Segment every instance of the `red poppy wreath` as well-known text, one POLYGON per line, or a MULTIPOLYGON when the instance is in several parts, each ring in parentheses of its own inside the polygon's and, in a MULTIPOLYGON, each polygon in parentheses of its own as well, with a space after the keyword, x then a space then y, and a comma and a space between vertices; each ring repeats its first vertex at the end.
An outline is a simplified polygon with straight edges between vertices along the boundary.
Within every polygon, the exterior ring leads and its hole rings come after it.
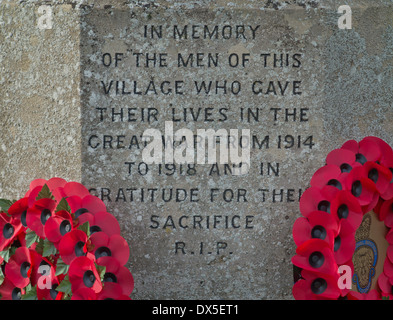
POLYGON ((38 179, 31 182, 30 188, 23 198, 16 201, 0 200, 0 299, 7 300, 101 300, 107 299, 128 300, 134 286, 134 281, 131 273, 125 266, 129 257, 129 247, 125 239, 121 237, 119 223, 113 215, 107 212, 105 204, 97 197, 90 195, 89 191, 82 184, 75 182, 68 182, 60 178, 53 178, 49 180, 38 179))
POLYGON ((299 300, 320 299, 393 299, 393 228, 393 181, 392 177, 393 167, 393 150, 387 143, 377 137, 367 137, 359 142, 351 140, 343 144, 341 148, 331 151, 326 158, 326 164, 315 172, 310 182, 310 187, 302 195, 299 206, 302 216, 296 220, 293 226, 293 239, 297 246, 296 255, 291 259, 295 269, 295 283, 292 290, 294 298, 299 300), (370 219, 370 213, 373 213, 382 224, 385 231, 383 235, 386 241, 386 255, 377 257, 378 251, 374 241, 364 236, 370 219), (355 253, 360 251, 365 262, 362 266, 364 272, 360 275, 356 273, 352 259, 355 253), (382 271, 376 276, 376 261, 382 259, 382 271), (343 282, 344 269, 350 274, 350 284, 343 282), (375 276, 375 284, 372 288, 369 280, 375 276), (361 275, 366 281, 358 281, 361 275))

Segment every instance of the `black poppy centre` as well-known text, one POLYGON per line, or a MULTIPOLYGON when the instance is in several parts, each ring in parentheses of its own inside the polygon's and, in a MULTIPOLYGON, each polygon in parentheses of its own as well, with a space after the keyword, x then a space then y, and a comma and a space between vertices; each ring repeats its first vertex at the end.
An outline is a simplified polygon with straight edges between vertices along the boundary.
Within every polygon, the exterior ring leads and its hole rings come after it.
POLYGON ((60 223, 60 233, 63 237, 67 232, 71 231, 72 227, 71 229, 71 224, 69 220, 65 220, 60 223))
POLYGON ((77 210, 76 210, 74 214, 75 216, 75 218, 77 218, 81 215, 89 211, 85 208, 81 208, 77 210))
POLYGON ((322 294, 327 288, 327 283, 325 279, 322 278, 318 278, 314 280, 311 285, 311 289, 314 294, 322 294))
POLYGON ((324 211, 330 213, 330 202, 326 200, 323 200, 319 202, 318 206, 318 210, 320 211, 324 211))
POLYGON ((314 268, 318 268, 322 266, 325 260, 325 258, 323 254, 321 252, 317 251, 311 254, 309 258, 309 264, 314 268))
POLYGON ((326 230, 323 226, 317 225, 311 230, 311 234, 312 238, 317 238, 323 240, 325 239, 327 234, 326 230))
POLYGON ((22 295, 21 290, 20 288, 15 287, 12 291, 11 296, 13 301, 14 300, 21 300, 22 295))
POLYGON ((43 226, 44 224, 45 226, 46 221, 51 217, 51 211, 48 209, 43 209, 41 213, 40 219, 43 226))
POLYGON ((75 245, 74 250, 75 254, 77 257, 82 256, 86 255, 85 254, 84 248, 85 244, 83 241, 78 241, 75 245))
POLYGON ((110 272, 106 272, 103 278, 104 283, 105 282, 112 282, 117 283, 117 279, 116 275, 110 272))
POLYGON ((91 288, 96 280, 96 278, 93 272, 94 271, 88 270, 84 272, 83 278, 83 282, 86 287, 91 288))
POLYGON ((14 232, 14 228, 10 223, 6 223, 3 228, 3 235, 5 239, 9 239, 13 236, 14 232))
POLYGON ((111 250, 107 247, 102 246, 104 247, 100 247, 95 251, 95 255, 96 259, 101 258, 99 257, 111 256, 112 254, 111 255, 111 250))
POLYGON ((29 262, 26 261, 22 263, 20 269, 20 274, 21 274, 23 278, 27 278, 29 274, 29 272, 31 265, 29 262))

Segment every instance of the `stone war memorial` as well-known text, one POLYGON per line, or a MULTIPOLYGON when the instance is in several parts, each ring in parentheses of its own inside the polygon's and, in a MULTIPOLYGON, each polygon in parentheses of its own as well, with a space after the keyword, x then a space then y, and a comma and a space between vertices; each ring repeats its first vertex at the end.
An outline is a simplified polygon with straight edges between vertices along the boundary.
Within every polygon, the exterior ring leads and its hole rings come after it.
MULTIPOLYGON (((5 0, 0 2, 0 198, 16 199, 24 196, 32 179, 59 177, 84 184, 91 194, 100 198, 119 222, 122 235, 130 247, 130 257, 126 265, 133 275, 135 284, 131 299, 248 299, 252 300, 293 299, 294 271, 291 260, 296 250, 291 228, 300 216, 299 203, 317 169, 324 166, 326 156, 349 140, 359 141, 368 136, 376 136, 393 146, 393 3, 389 0, 359 1, 286 0, 182 1, 119 1, 115 0, 47 1, 21 1, 5 0)), ((375 217, 368 216, 357 235, 369 237, 375 217)), ((355 270, 362 269, 356 261, 355 270)))

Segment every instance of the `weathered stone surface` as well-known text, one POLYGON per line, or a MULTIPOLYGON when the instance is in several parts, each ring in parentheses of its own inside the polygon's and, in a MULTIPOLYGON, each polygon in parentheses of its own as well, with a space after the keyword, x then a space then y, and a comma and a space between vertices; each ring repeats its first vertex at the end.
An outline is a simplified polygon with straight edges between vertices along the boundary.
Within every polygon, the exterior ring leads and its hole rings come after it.
POLYGON ((17 198, 23 196, 27 190, 29 181, 41 177, 62 176, 66 179, 81 180, 81 157, 79 85, 79 20, 78 15, 70 4, 58 5, 53 6, 53 16, 55 21, 51 29, 39 29, 36 24, 39 17, 37 2, 3 1, 0 5, 0 57, 1 61, 0 110, 0 191, 1 197, 17 198))
POLYGON ((32 178, 57 176, 81 181, 106 202, 109 210, 121 221, 122 233, 132 248, 129 266, 135 278, 133 298, 162 299, 291 299, 292 269, 290 260, 294 253, 292 226, 297 217, 299 196, 308 186, 312 173, 323 165, 326 154, 350 138, 358 140, 367 135, 377 135, 392 145, 393 34, 391 1, 349 1, 352 11, 352 30, 340 30, 337 25, 339 2, 330 1, 239 1, 208 2, 160 1, 151 2, 97 1, 53 2, 53 29, 41 30, 36 27, 38 2, 6 2, 1 5, 1 97, 1 197, 21 196, 32 178), (210 165, 196 165, 196 173, 178 165, 175 175, 164 166, 150 165, 146 175, 142 164, 138 174, 138 163, 142 162, 142 146, 136 147, 136 141, 147 127, 164 131, 164 121, 175 120, 173 129, 249 129, 256 138, 251 154, 251 171, 245 176, 224 175, 222 165, 219 176, 210 165), (209 81, 234 84, 236 94, 219 88, 208 94, 196 91, 195 82, 209 81), (169 188, 187 190, 187 201, 163 201, 160 194, 164 188, 168 196, 169 188), (246 57, 245 66, 229 66, 228 57, 246 57), (184 59, 194 54, 193 66, 178 66, 180 53, 184 59), (146 65, 146 53, 163 59, 146 65), (188 39, 179 37, 186 24, 188 39), (174 81, 182 82, 175 94, 174 81), (157 93, 152 89, 151 80, 157 84, 157 93), (219 32, 209 39, 216 25, 219 32), (248 122, 247 113, 248 107, 253 113, 248 122), (201 111, 196 121, 189 120, 197 116, 198 107, 201 111), (151 111, 150 123, 147 117, 148 107, 151 111), (118 67, 114 65, 117 52, 118 56, 118 67), (185 122, 183 108, 188 111, 185 122), (173 90, 166 95, 169 84, 173 90), (159 91, 162 82, 165 93, 159 91))

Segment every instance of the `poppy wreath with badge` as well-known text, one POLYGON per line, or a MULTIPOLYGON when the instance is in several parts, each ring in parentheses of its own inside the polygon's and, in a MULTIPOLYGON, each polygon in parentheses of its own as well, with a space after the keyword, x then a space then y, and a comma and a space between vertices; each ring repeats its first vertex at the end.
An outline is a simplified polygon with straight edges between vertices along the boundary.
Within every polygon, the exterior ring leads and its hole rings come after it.
POLYGON ((0 299, 7 300, 128 300, 134 286, 133 276, 126 266, 130 252, 127 242, 120 234, 120 227, 116 218, 106 210, 105 204, 98 198, 90 194, 87 188, 77 182, 68 182, 60 178, 53 178, 49 180, 38 179, 31 182, 30 187, 24 197, 16 201, 0 199, 0 299))
POLYGON ((293 239, 297 246, 296 255, 292 258, 292 262, 296 269, 296 280, 292 290, 294 298, 299 300, 320 299, 393 299, 393 229, 393 182, 392 178, 393 166, 393 152, 391 147, 384 141, 376 137, 366 137, 359 142, 352 140, 345 142, 341 148, 331 151, 326 158, 326 164, 315 172, 311 179, 310 186, 302 195, 299 205, 302 216, 296 220, 293 226, 293 239), (350 268, 352 275, 354 270, 352 258, 358 245, 355 239, 356 232, 361 225, 364 216, 371 211, 375 213, 379 221, 383 221, 387 230, 385 238, 388 243, 387 253, 384 262, 383 269, 378 278, 376 288, 362 292, 350 289, 346 286, 340 286, 341 267, 350 268))

